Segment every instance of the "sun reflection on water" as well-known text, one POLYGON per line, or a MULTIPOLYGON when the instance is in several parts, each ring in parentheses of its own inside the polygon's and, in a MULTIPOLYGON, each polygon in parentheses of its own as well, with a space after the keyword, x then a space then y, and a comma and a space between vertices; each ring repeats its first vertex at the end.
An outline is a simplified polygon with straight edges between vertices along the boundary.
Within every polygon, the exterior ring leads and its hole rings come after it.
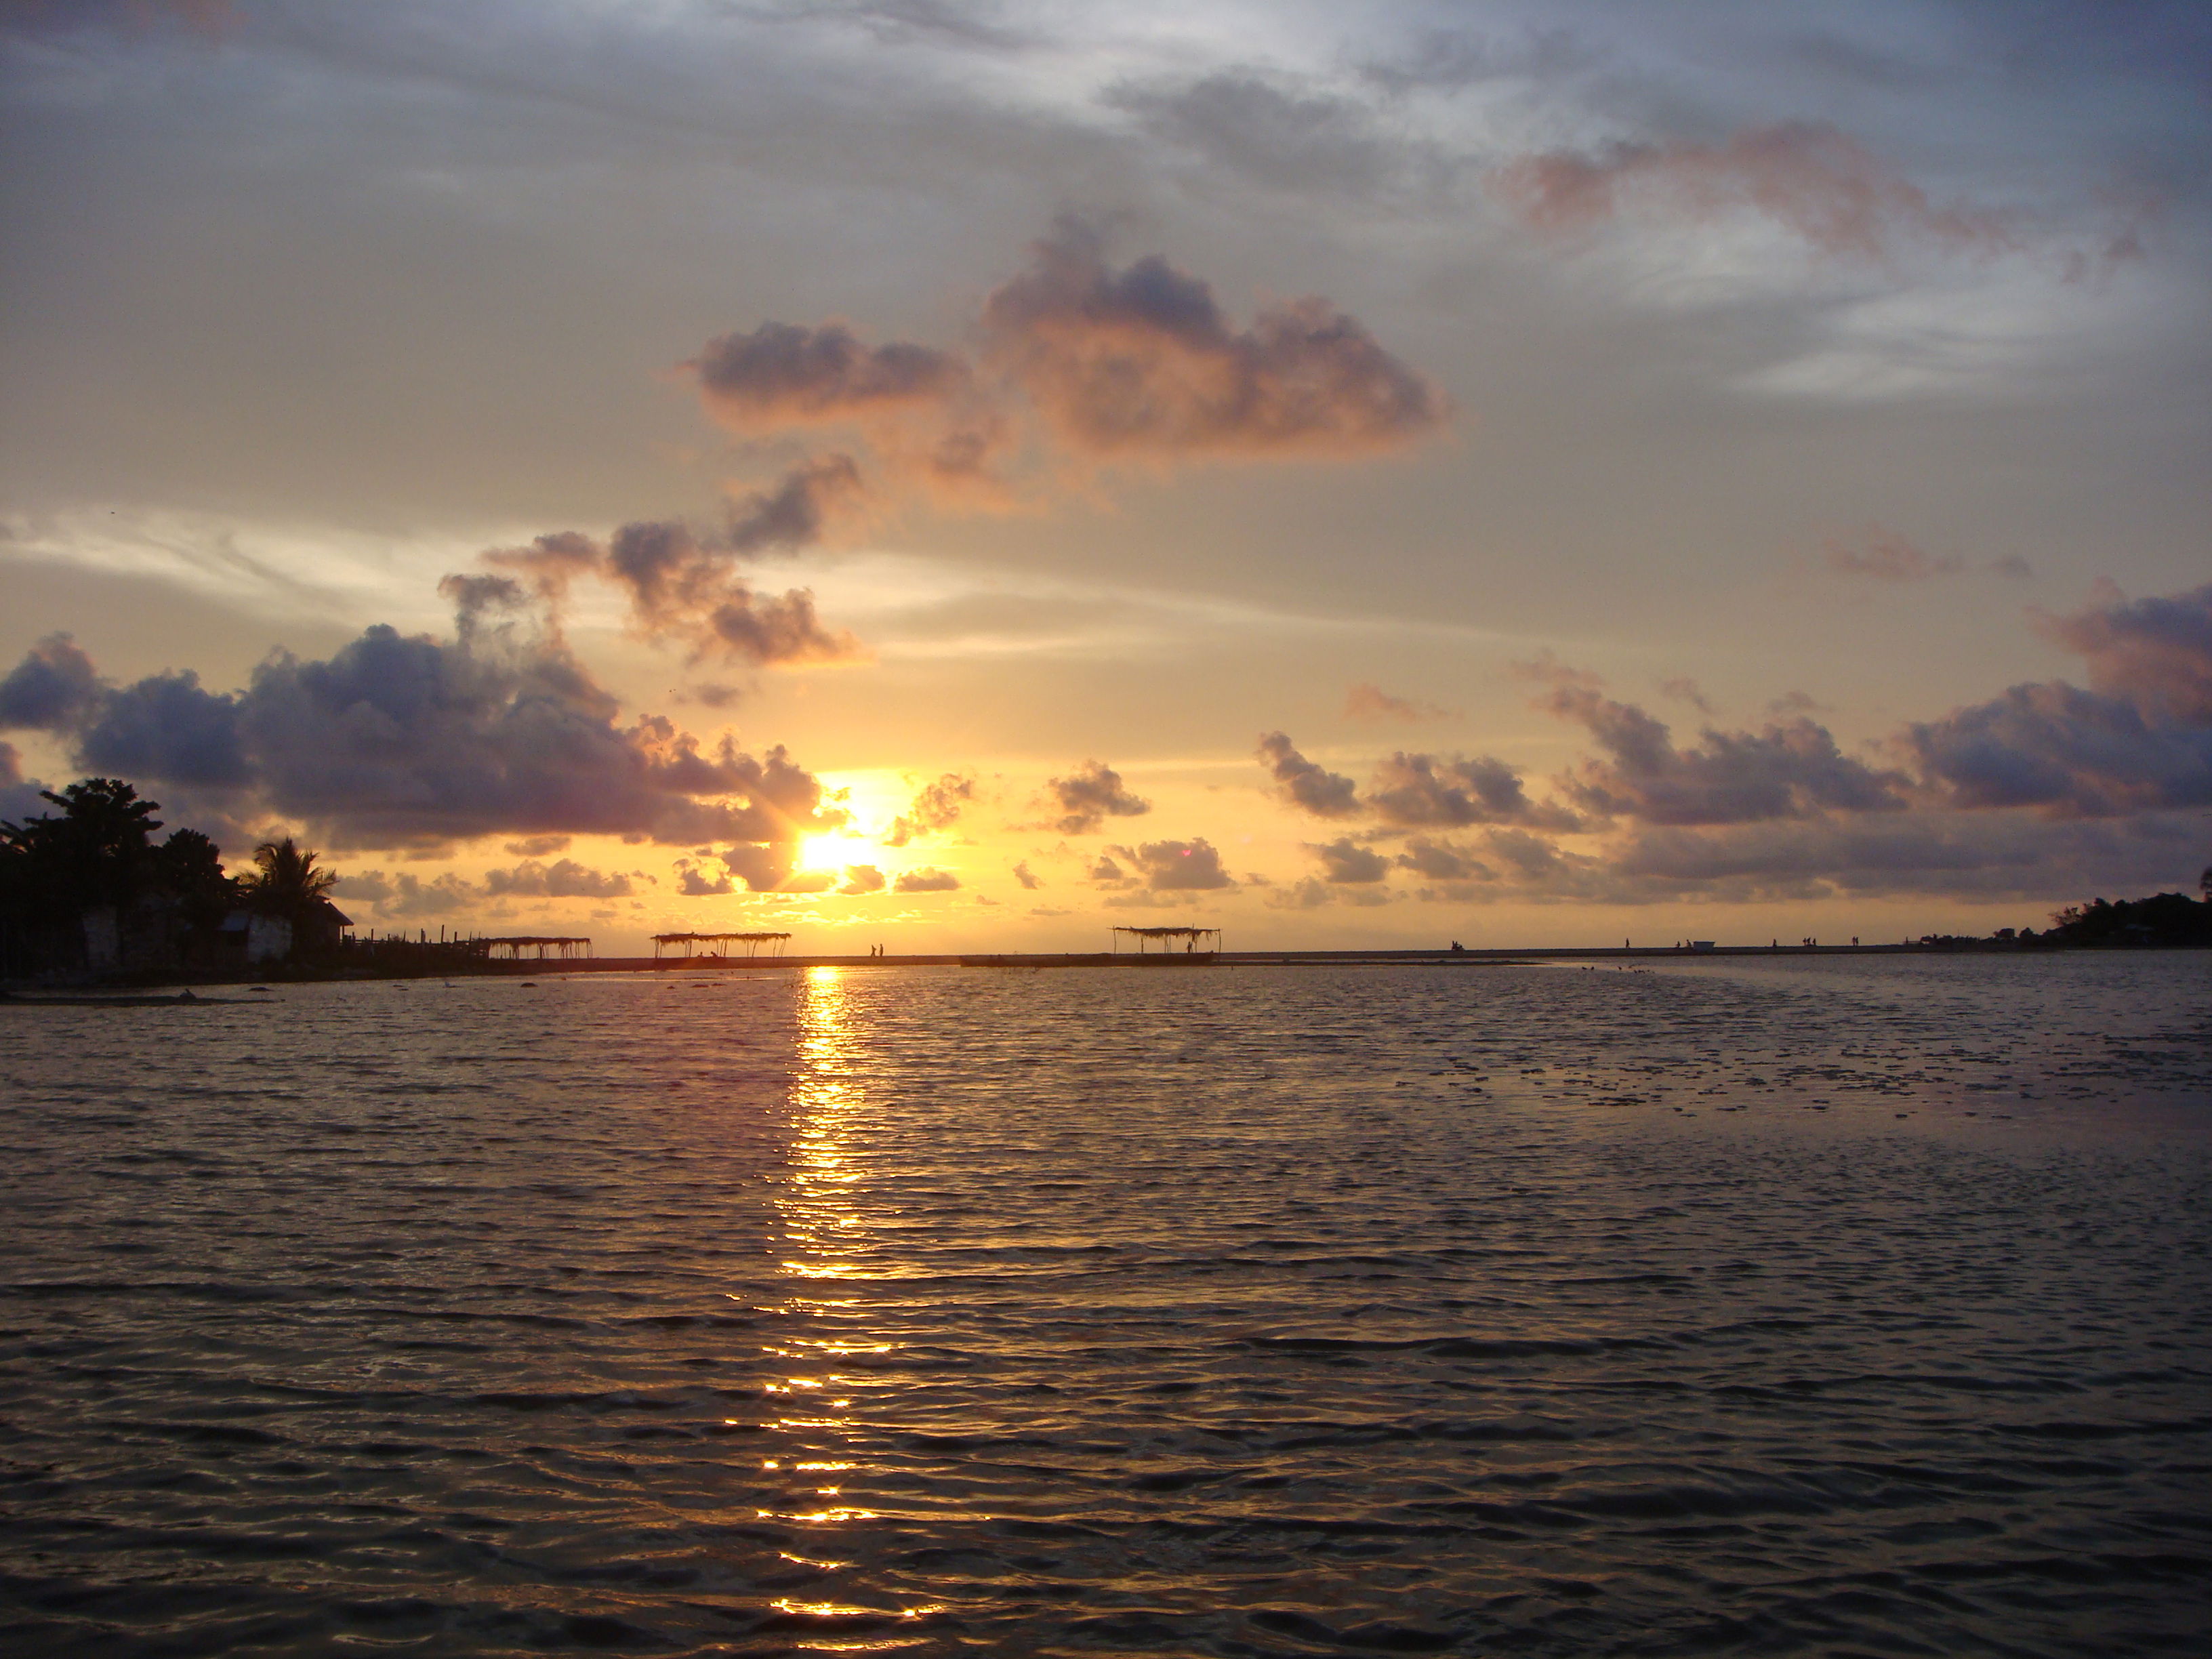
MULTIPOLYGON (((824 1538, 836 1528, 883 1518, 863 1501, 872 1468, 857 1448, 852 1408, 860 1403, 872 1381, 837 1369, 854 1357, 887 1354, 896 1346, 865 1328, 871 1313, 866 1298, 836 1294, 837 1283, 882 1277, 870 1260, 869 1218, 854 1192, 866 1176, 860 1139, 865 1107, 852 988, 838 968, 808 969, 799 981, 796 1060, 789 1093, 793 1135, 788 1176, 776 1203, 791 1257, 778 1265, 791 1287, 781 1305, 793 1334, 766 1352, 787 1369, 766 1387, 790 1412, 775 1419, 793 1455, 763 1461, 763 1470, 786 1483, 782 1504, 757 1510, 761 1517, 806 1527, 824 1538)), ((777 1606, 823 1617, 867 1614, 919 1618, 940 1610, 933 1607, 866 1607, 837 1600, 794 1597, 777 1606)), ((849 1562, 793 1554, 789 1559, 829 1571, 846 1568, 849 1562)))

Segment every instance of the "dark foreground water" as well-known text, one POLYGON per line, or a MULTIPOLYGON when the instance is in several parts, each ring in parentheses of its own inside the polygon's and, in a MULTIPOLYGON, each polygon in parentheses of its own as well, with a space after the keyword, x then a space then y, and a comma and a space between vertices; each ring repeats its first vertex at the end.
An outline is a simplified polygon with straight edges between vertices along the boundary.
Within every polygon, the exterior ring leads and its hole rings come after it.
POLYGON ((265 1007, 0 1011, 0 1650, 11 1656, 251 1653, 1770 1654, 2202 1654, 2212 1591, 2212 956, 1683 964, 1650 973, 1506 968, 1016 972, 889 969, 286 988, 265 1007))

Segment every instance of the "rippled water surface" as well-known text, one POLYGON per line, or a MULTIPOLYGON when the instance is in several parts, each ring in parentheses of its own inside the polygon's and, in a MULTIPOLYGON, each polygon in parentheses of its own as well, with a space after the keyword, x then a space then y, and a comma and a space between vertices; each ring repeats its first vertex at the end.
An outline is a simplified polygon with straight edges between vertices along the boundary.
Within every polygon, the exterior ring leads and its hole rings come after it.
POLYGON ((770 972, 283 988, 262 1007, 0 1010, 0 1650, 13 1654, 663 1652, 2198 1654, 2212 1604, 2212 956, 2120 957, 1709 962, 1639 973, 1510 967, 770 972))

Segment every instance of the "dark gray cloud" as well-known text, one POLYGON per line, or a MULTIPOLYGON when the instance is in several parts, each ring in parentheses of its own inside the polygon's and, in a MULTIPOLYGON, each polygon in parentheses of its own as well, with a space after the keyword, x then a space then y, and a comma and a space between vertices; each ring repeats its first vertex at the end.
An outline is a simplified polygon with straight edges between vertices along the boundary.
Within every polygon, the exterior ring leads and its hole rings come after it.
POLYGON ((609 541, 600 568, 628 592, 635 620, 650 635, 682 639, 690 645, 695 660, 714 657, 769 665, 850 660, 862 651, 849 632, 827 630, 817 619, 811 592, 794 588, 777 596, 757 592, 737 572, 741 557, 774 545, 800 546, 818 538, 827 503, 857 486, 857 473, 848 458, 832 455, 793 470, 774 490, 753 495, 737 506, 725 534, 707 538, 678 521, 637 521, 622 526, 609 541))
POLYGON ((902 872, 892 884, 894 892, 907 894, 957 890, 962 884, 955 873, 932 866, 922 866, 902 872))
MULTIPOLYGON (((734 502, 721 531, 704 532, 681 520, 637 520, 622 526, 605 545, 573 531, 542 536, 526 547, 492 550, 483 559, 497 572, 516 572, 556 616, 575 580, 588 574, 611 582, 625 592, 635 625, 649 637, 679 641, 690 646, 693 659, 741 660, 763 666, 847 661, 865 654, 848 630, 830 630, 820 622, 811 590, 793 588, 778 595, 757 592, 739 571, 745 557, 773 549, 805 547, 820 539, 827 515, 860 489, 858 471, 848 457, 832 453, 792 468, 775 486, 734 502)), ((498 574, 447 577, 444 590, 470 615, 518 607, 524 596, 512 578, 498 574)))
POLYGON ((1300 754, 1286 734, 1279 731, 1261 735, 1256 754, 1275 782, 1279 799, 1315 816, 1331 818, 1355 816, 1361 809, 1352 779, 1332 773, 1300 754))
POLYGON ((161 674, 77 698, 51 726, 71 742, 80 766, 157 785, 183 785, 314 827, 337 846, 392 845, 507 835, 615 834, 678 842, 709 838, 780 843, 846 821, 816 780, 778 746, 757 757, 726 742, 710 753, 660 715, 619 724, 617 703, 556 637, 536 629, 511 609, 499 578, 459 584, 456 638, 449 641, 374 625, 325 661, 277 652, 255 669, 246 690, 214 694, 189 674, 161 674))
POLYGON ((1470 848, 1418 836, 1408 840, 1393 862, 1431 881, 1467 882, 1495 880, 1497 872, 1480 860, 1470 848))
MULTIPOLYGON (((686 860, 679 865, 677 891, 683 896, 699 897, 729 896, 737 890, 732 877, 726 870, 718 876, 710 874, 705 865, 686 860)), ((781 878, 780 874, 766 876, 763 890, 772 890, 781 878)))
POLYGON ((1036 890, 1046 884, 1030 868, 1028 862, 1024 860, 1018 861, 1012 867, 1012 874, 1024 890, 1036 890))
POLYGON ((1119 773, 1095 760, 1087 760, 1068 776, 1048 779, 1045 788, 1060 815, 1051 826, 1064 835, 1096 833, 1109 817, 1138 817, 1151 811, 1151 803, 1127 789, 1119 773))
POLYGON ((949 772, 916 793, 907 811, 896 817, 883 839, 884 846, 904 847, 916 838, 950 829, 975 797, 976 779, 949 772))
POLYGON ((22 769, 21 754, 13 744, 0 740, 0 821, 20 822, 28 817, 43 816, 50 808, 43 798, 43 786, 39 780, 27 778, 22 769))
MULTIPOLYGON (((1613 898, 1626 902, 1692 898, 1724 902, 1763 902, 1842 896, 1942 896, 2044 900, 2047 896, 2087 893, 2108 884, 2148 890, 2174 884, 2203 861, 2202 815, 2148 816, 2131 821, 2047 821, 2011 813, 1911 813, 1774 822, 1704 830, 1642 829, 1613 851, 1613 898)), ((2044 917, 2029 914, 2020 922, 2040 926, 2044 917)))
POLYGON ((246 751, 241 698, 205 692, 193 672, 149 676, 132 684, 109 691, 99 700, 94 714, 76 729, 76 758, 82 766, 99 775, 140 778, 158 777, 166 782, 217 790, 242 789, 252 781, 255 769, 246 751))
POLYGON ((1231 327, 1206 284, 1153 254, 1116 270, 1106 259, 1102 236, 1090 226, 1066 219, 1033 248, 1033 265, 990 295, 982 315, 993 358, 1014 377, 1059 439, 1079 453, 1101 458, 1355 454, 1401 446, 1436 432, 1448 419, 1449 404, 1439 389, 1382 348, 1359 322, 1316 297, 1265 307, 1245 330, 1231 327))
POLYGON ((1986 703, 1959 709, 1938 720, 1910 724, 1900 735, 1900 744, 1948 805, 1971 809, 2032 807, 2062 816, 2108 817, 2154 809, 2212 805, 2212 726, 2148 719, 2135 702, 2054 682, 2015 686, 1986 703))
POLYGON ((67 633, 55 633, 40 639, 0 684, 0 727, 13 729, 58 728, 70 724, 99 694, 98 676, 91 660, 67 633))
POLYGON ((570 843, 570 837, 564 836, 538 836, 506 842, 503 850, 512 855, 524 859, 541 859, 566 851, 570 843))
POLYGON ((2039 617, 2040 631, 2084 657, 2094 690, 2057 682, 2016 685, 1986 702, 1958 709, 1939 720, 1907 725, 1897 739, 1940 799, 1968 809, 2034 808, 2049 816, 2099 817, 2212 804, 2212 584, 2177 594, 2130 601, 2118 596, 2069 616, 2039 617))
POLYGON ((1560 782, 1567 798, 1590 814, 1671 825, 1721 824, 1815 815, 1825 811, 1891 811, 1903 808, 1905 778, 1841 755, 1827 730, 1802 716, 1771 723, 1759 733, 1705 728, 1693 748, 1676 748, 1668 726, 1640 708, 1604 697, 1583 675, 1536 665, 1525 671, 1553 684, 1538 705, 1587 727, 1603 757, 1586 760, 1560 782))
POLYGON ((1579 826, 1574 814, 1549 803, 1535 803, 1528 797, 1519 775, 1506 763, 1490 757, 1464 757, 1397 751, 1378 766, 1369 789, 1369 803, 1385 823, 1400 828, 1455 828, 1482 823, 1522 823, 1564 830, 1579 826))
POLYGON ((600 871, 562 857, 550 866, 533 859, 526 859, 511 869, 493 868, 485 874, 486 892, 495 897, 507 896, 555 898, 602 898, 628 895, 632 891, 630 878, 621 872, 600 871))
POLYGON ((710 406, 732 424, 769 430, 797 423, 836 423, 872 416, 890 409, 935 405, 962 391, 969 378, 967 365, 958 356, 906 342, 866 346, 845 325, 835 323, 812 328, 769 321, 746 333, 726 333, 708 342, 691 364, 710 406))
POLYGON ((846 896, 862 896, 883 891, 887 883, 879 867, 872 865, 855 865, 846 867, 846 880, 837 891, 846 896))
POLYGON ((1332 884, 1368 884, 1387 880, 1391 860, 1345 837, 1323 844, 1308 844, 1307 849, 1322 863, 1324 880, 1332 884))

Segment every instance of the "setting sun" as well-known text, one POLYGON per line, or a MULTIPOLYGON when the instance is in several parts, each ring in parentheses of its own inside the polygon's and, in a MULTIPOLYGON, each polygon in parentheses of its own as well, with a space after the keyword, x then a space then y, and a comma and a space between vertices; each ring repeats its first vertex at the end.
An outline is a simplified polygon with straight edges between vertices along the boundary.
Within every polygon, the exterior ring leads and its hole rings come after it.
POLYGON ((873 849, 869 844, 855 837, 834 832, 807 836, 801 842, 799 868, 808 871, 831 871, 865 859, 873 849))

